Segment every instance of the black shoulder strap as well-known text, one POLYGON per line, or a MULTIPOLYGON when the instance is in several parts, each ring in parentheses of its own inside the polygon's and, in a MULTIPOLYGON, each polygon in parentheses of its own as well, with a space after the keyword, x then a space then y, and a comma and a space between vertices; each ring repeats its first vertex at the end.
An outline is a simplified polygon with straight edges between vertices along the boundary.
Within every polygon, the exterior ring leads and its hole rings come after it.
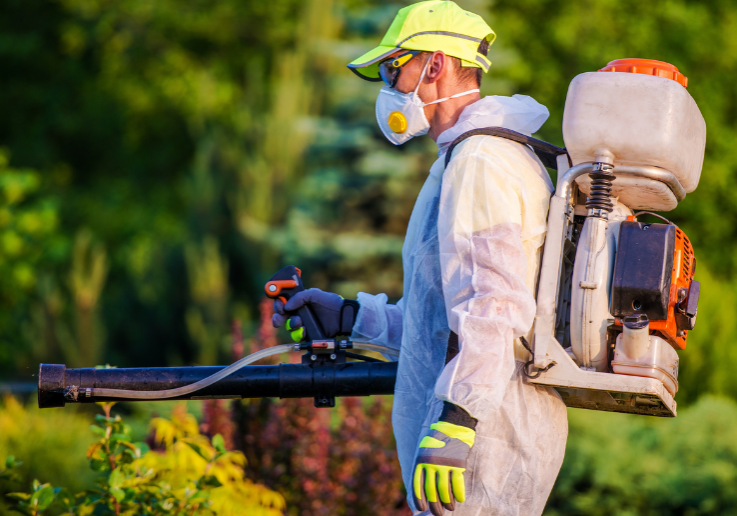
POLYGON ((445 159, 445 168, 451 159, 454 148, 463 141, 470 137, 478 135, 486 135, 499 137, 530 146, 545 167, 557 170, 557 164, 556 159, 558 155, 568 154, 566 149, 558 147, 554 145, 521 133, 502 127, 489 127, 475 129, 462 134, 451 143, 446 152, 445 159))

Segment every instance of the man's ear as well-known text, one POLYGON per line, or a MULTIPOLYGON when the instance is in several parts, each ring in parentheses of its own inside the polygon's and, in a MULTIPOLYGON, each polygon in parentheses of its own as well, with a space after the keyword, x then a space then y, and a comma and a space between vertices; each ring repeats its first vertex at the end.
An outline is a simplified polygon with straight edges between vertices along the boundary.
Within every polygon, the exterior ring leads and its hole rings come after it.
POLYGON ((426 78, 430 84, 431 83, 435 82, 446 73, 449 67, 450 63, 448 56, 441 51, 435 51, 430 57, 426 73, 426 78))

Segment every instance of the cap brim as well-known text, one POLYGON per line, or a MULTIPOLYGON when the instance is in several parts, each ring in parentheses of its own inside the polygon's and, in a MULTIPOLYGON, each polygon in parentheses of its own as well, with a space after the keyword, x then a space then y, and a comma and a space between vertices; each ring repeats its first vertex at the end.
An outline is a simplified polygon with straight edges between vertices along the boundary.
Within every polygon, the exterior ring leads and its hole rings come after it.
POLYGON ((364 80, 375 82, 381 81, 379 74, 379 62, 396 52, 402 50, 400 47, 378 46, 347 65, 349 69, 364 80))

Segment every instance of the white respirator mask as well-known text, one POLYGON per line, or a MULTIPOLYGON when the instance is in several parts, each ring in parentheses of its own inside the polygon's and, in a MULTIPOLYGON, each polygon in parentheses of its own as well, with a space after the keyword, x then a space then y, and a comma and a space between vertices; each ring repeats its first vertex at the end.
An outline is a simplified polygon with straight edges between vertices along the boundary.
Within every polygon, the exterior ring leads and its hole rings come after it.
POLYGON ((424 106, 440 103, 450 99, 459 97, 478 92, 480 89, 474 89, 430 102, 424 104, 417 93, 424 77, 429 63, 429 58, 424 67, 418 83, 414 91, 409 93, 402 93, 391 87, 384 85, 380 91, 376 103, 376 113, 378 125, 386 138, 395 145, 401 145, 416 136, 420 136, 428 133, 430 126, 424 112, 424 106))

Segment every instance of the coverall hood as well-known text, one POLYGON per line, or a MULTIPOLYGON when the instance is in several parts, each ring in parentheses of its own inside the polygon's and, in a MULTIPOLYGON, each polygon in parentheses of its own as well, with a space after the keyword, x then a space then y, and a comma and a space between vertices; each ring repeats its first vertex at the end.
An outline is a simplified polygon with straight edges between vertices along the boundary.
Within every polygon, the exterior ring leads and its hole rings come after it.
POLYGON ((445 150, 457 137, 466 132, 474 129, 486 127, 502 127, 529 135, 539 130, 549 116, 549 110, 531 97, 524 95, 513 95, 512 97, 502 96, 487 96, 472 104, 466 106, 455 125, 440 134, 436 142, 438 146, 440 155, 444 154, 445 150))

